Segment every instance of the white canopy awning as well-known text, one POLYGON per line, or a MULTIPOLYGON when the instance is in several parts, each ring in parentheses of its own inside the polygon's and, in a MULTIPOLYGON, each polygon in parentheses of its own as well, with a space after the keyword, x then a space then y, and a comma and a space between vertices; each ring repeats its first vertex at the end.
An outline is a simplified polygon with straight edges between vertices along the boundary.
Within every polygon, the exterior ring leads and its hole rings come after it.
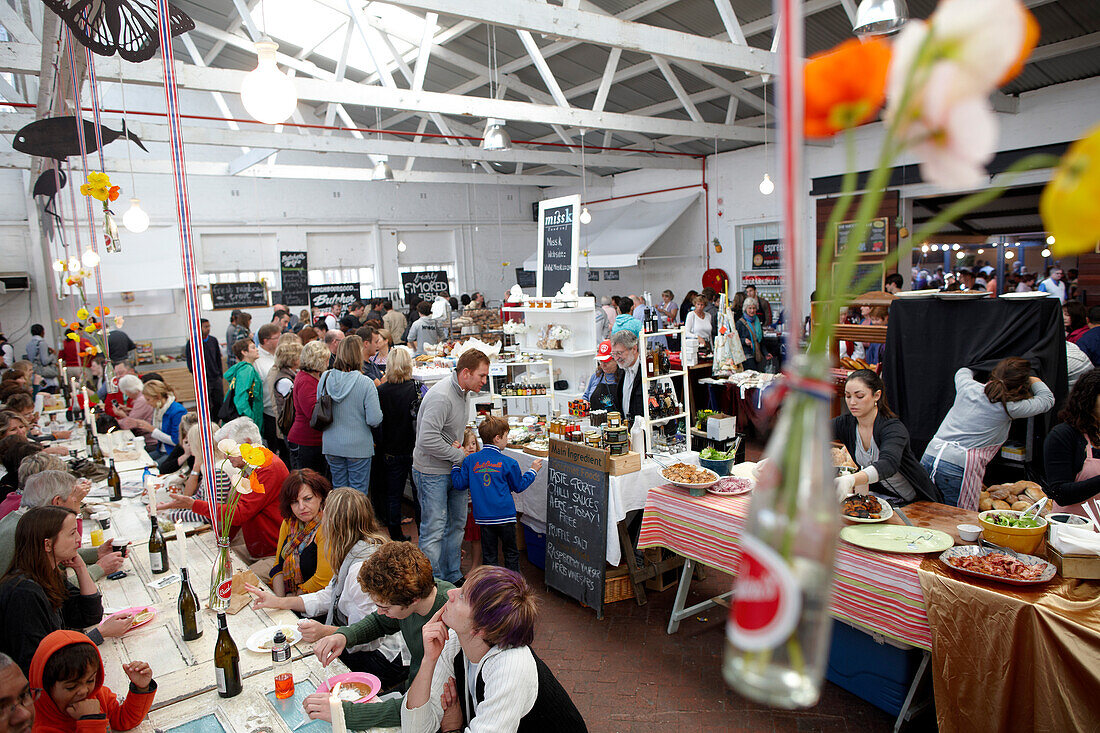
MULTIPOLYGON (((700 192, 685 197, 663 201, 651 201, 637 200, 627 205, 606 210, 590 210, 592 222, 580 228, 580 250, 590 250, 587 260, 581 255, 579 262, 581 267, 617 269, 636 266, 641 255, 699 198, 700 192)), ((524 270, 537 270, 537 254, 524 261, 524 270)))

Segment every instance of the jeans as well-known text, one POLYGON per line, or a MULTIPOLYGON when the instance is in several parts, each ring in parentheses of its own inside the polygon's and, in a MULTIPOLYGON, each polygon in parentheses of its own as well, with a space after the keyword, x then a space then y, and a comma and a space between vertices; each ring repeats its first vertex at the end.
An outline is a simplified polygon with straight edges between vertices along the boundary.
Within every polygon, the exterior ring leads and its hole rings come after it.
POLYGON ((964 468, 942 459, 937 464, 933 473, 933 466, 935 462, 935 456, 926 453, 921 460, 921 464, 928 472, 934 484, 939 488, 943 495, 943 503, 952 506, 958 506, 964 472, 964 468))
POLYGON ((516 534, 516 522, 512 521, 506 524, 478 525, 481 534, 482 556, 485 565, 501 565, 516 572, 520 571, 516 534), (503 563, 498 562, 497 542, 498 538, 503 556, 503 563))
POLYGON ((331 470, 333 488, 350 487, 363 493, 369 497, 369 481, 372 458, 352 458, 325 454, 331 470))
POLYGON ((412 472, 419 496, 422 514, 420 530, 419 546, 431 562, 435 576, 453 583, 461 579, 461 546, 467 517, 469 492, 452 490, 451 475, 424 474, 413 468, 412 472))
POLYGON ((290 469, 296 470, 309 468, 316 471, 322 475, 328 477, 330 472, 321 446, 299 445, 288 441, 287 445, 290 456, 290 469))
POLYGON ((412 461, 412 455, 387 455, 383 455, 383 473, 386 501, 386 513, 382 518, 389 530, 392 539, 399 541, 405 539, 401 528, 402 516, 402 501, 407 480, 411 469, 412 461))

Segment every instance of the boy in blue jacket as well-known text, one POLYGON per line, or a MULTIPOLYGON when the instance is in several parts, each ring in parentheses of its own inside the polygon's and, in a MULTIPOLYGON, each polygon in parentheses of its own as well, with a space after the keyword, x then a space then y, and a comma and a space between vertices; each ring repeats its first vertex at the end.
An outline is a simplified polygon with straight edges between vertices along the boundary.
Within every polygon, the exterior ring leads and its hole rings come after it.
POLYGON ((536 459, 529 470, 521 473, 518 462, 503 453, 509 431, 508 421, 500 417, 488 416, 478 428, 484 446, 481 450, 465 457, 461 464, 452 468, 452 486, 454 490, 469 490, 475 522, 480 530, 483 558, 485 564, 498 565, 498 539, 503 556, 503 566, 519 572, 519 554, 516 541, 516 509, 511 494, 523 492, 532 484, 543 463, 541 459, 536 459))

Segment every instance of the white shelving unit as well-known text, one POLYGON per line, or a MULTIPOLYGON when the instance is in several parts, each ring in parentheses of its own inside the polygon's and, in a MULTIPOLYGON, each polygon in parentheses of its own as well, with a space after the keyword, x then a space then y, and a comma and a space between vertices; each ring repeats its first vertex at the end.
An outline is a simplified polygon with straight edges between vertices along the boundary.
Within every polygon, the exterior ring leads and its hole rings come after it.
POLYGON ((505 307, 503 312, 523 314, 525 323, 530 327, 526 333, 516 334, 516 351, 546 357, 552 360, 551 377, 553 382, 553 369, 561 370, 560 378, 566 381, 568 386, 565 390, 555 391, 552 405, 563 414, 568 413, 568 402, 582 396, 588 380, 596 367, 594 359, 598 345, 595 324, 595 302, 593 298, 580 297, 575 307, 534 308, 530 307, 505 307), (544 349, 536 346, 541 330, 550 324, 559 325, 571 331, 572 335, 562 341, 562 349, 544 349))
POLYGON ((552 417, 553 408, 555 401, 555 392, 553 384, 553 361, 549 359, 541 360, 514 362, 493 362, 490 366, 489 392, 494 402, 498 398, 503 402, 505 415, 509 414, 511 405, 517 406, 527 414, 534 414, 532 409, 523 410, 524 407, 532 407, 539 404, 543 405, 546 409, 539 412, 548 418, 552 417), (522 367, 526 369, 534 367, 545 367, 547 378, 537 383, 546 385, 547 391, 545 395, 508 396, 499 394, 495 390, 494 377, 504 376, 506 382, 510 381, 513 368, 522 367))
POLYGON ((675 370, 665 374, 649 374, 646 366, 649 341, 666 336, 684 336, 684 329, 679 329, 665 329, 650 333, 643 332, 639 343, 640 349, 639 357, 642 361, 643 367, 642 389, 643 395, 643 418, 645 426, 647 452, 654 452, 653 432, 655 427, 662 427, 674 421, 682 421, 686 445, 690 446, 690 416, 687 411, 690 389, 687 369, 675 370), (674 415, 658 418, 651 417, 649 399, 651 385, 664 380, 674 384, 675 379, 683 379, 681 411, 674 415))

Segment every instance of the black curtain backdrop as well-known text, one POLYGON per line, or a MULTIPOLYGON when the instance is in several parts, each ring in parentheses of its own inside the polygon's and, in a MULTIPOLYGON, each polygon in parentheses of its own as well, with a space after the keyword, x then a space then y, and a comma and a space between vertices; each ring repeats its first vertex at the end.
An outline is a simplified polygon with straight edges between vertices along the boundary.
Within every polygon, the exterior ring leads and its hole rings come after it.
POLYGON ((988 298, 980 300, 898 299, 890 306, 883 372, 887 401, 909 430, 913 451, 919 457, 949 410, 955 397, 954 374, 960 367, 972 368, 978 381, 984 381, 997 362, 1005 357, 1018 356, 1029 360, 1036 375, 1050 387, 1056 398, 1055 408, 1044 415, 1036 417, 1032 455, 1033 466, 1042 466, 1042 444, 1049 429, 1054 425, 1067 393, 1067 371, 1064 328, 1060 301, 1055 297, 1030 300, 988 298))

